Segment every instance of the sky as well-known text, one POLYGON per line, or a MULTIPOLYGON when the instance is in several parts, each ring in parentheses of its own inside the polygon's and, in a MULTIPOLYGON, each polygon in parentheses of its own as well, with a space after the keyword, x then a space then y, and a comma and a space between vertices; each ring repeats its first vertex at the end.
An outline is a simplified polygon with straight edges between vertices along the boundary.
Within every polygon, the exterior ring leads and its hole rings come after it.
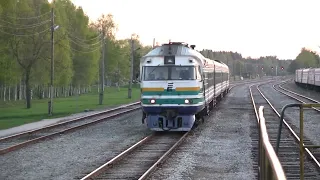
POLYGON ((245 57, 250 56, 256 58, 262 56, 274 55, 281 59, 294 59, 299 53, 302 46, 320 53, 320 0, 71 0, 76 6, 81 6, 93 22, 103 14, 112 14, 117 25, 118 25, 118 30, 116 35, 117 39, 130 38, 133 33, 138 34, 141 42, 145 45, 152 45, 154 39, 161 44, 166 43, 170 40, 195 44, 197 50, 208 49, 215 51, 235 51, 240 53, 245 57))

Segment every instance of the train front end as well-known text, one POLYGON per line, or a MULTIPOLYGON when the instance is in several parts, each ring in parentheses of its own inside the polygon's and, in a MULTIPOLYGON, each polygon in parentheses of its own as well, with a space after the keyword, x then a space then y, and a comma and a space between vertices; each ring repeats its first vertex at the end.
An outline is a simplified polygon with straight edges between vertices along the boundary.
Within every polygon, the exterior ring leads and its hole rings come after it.
POLYGON ((141 103, 143 110, 143 117, 142 121, 146 124, 148 128, 154 131, 189 131, 193 126, 196 119, 196 114, 200 112, 204 107, 204 101, 201 77, 201 61, 193 54, 194 50, 181 44, 167 44, 156 48, 142 58, 140 63, 141 95, 141 103))

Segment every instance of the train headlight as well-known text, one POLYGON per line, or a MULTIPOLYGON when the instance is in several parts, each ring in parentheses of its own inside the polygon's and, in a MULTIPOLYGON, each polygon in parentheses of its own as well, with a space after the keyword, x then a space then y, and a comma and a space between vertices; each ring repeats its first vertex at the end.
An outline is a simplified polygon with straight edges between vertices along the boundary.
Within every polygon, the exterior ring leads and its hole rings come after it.
POLYGON ((189 104, 190 102, 190 100, 189 99, 185 99, 184 103, 185 101, 185 104, 189 104))
POLYGON ((151 99, 150 102, 152 104, 154 104, 156 102, 155 99, 151 99))

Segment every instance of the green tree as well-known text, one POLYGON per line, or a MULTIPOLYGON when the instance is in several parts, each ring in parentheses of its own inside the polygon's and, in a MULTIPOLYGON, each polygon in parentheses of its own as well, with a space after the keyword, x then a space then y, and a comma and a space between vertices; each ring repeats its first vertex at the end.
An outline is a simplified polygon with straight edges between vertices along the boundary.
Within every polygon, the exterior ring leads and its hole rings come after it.
POLYGON ((31 108, 31 78, 33 74, 33 70, 34 66, 41 58, 45 57, 48 51, 47 47, 48 48, 50 28, 49 24, 50 16, 48 17, 50 10, 48 2, 44 0, 30 0, 26 1, 20 1, 16 2, 15 7, 15 13, 11 13, 13 9, 8 8, 6 13, 5 11, 5 16, 10 14, 10 18, 4 18, 12 21, 5 21, 6 24, 2 31, 9 35, 6 39, 9 45, 9 50, 16 60, 21 67, 23 72, 24 80, 26 87, 26 100, 27 108, 31 108))
POLYGON ((297 61, 302 64, 303 68, 316 67, 317 67, 318 63, 317 54, 315 52, 305 49, 307 48, 302 48, 301 52, 299 54, 296 58, 296 62, 297 61))

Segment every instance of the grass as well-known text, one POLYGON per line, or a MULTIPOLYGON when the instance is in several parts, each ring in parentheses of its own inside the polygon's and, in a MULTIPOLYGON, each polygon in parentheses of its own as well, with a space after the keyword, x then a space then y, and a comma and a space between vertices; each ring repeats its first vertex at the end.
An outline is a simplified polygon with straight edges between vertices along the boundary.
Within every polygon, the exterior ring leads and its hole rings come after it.
POLYGON ((25 101, 7 102, 0 102, 0 130, 6 129, 24 124, 46 119, 61 117, 76 113, 82 112, 86 109, 101 109, 105 108, 109 106, 114 106, 128 103, 138 101, 140 97, 140 89, 136 87, 132 89, 132 97, 130 100, 128 97, 128 88, 122 87, 118 92, 116 88, 106 88, 104 95, 103 105, 98 105, 99 100, 99 96, 97 93, 85 94, 84 95, 62 98, 55 98, 54 100, 53 109, 54 115, 50 117, 48 115, 48 99, 36 100, 32 100, 32 105, 31 109, 26 109, 25 101))

